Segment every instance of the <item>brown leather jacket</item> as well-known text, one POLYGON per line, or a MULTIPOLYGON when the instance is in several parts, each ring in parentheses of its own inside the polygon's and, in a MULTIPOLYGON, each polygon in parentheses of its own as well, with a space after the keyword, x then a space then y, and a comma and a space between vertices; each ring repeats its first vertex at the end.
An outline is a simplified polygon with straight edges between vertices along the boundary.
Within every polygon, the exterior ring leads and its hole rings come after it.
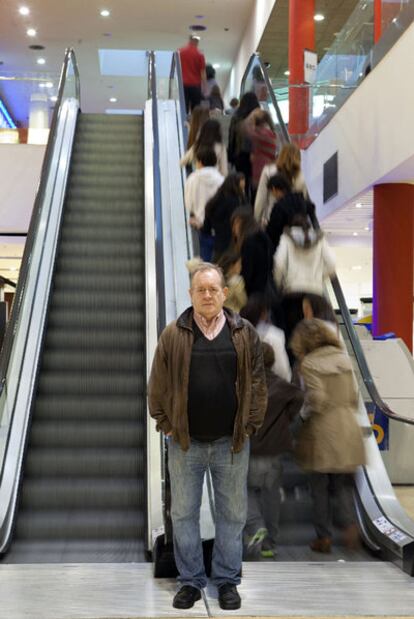
MULTIPOLYGON (((188 450, 190 443, 187 408, 189 374, 193 341, 193 310, 191 306, 175 321, 169 324, 161 334, 154 357, 148 387, 148 400, 150 415, 157 421, 157 430, 167 433, 172 432, 172 436, 180 445, 183 450, 188 450)), ((255 433, 262 423, 267 405, 267 392, 261 345, 258 335, 250 323, 228 309, 223 308, 230 328, 233 342, 237 355, 237 379, 236 386, 238 402, 233 435, 233 450, 238 453, 242 448, 246 436, 255 433)))

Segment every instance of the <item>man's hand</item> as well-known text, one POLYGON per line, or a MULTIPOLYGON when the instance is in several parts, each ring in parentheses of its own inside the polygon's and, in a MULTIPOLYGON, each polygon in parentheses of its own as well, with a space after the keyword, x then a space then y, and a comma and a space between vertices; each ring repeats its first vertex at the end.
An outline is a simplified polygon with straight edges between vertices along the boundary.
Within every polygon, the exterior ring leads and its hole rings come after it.
POLYGON ((201 226, 197 220, 195 216, 191 215, 189 219, 190 226, 196 229, 200 229, 201 227, 201 226))

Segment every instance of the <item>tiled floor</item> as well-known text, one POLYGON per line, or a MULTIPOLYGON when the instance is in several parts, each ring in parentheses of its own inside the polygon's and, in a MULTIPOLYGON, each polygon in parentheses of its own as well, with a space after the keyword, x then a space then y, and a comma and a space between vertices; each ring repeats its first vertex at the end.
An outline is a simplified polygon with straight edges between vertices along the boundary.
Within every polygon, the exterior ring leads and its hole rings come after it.
POLYGON ((155 580, 152 575, 151 564, 19 565, 0 565, 0 618, 9 619, 129 619, 140 617, 221 617, 225 616, 274 617, 306 617, 349 616, 354 617, 391 616, 412 617, 414 612, 414 580, 389 563, 380 562, 294 563, 243 564, 243 583, 239 589, 243 599, 242 609, 235 611, 223 611, 218 607, 215 588, 207 588, 206 595, 190 611, 175 611, 170 604, 176 588, 174 580, 155 580))

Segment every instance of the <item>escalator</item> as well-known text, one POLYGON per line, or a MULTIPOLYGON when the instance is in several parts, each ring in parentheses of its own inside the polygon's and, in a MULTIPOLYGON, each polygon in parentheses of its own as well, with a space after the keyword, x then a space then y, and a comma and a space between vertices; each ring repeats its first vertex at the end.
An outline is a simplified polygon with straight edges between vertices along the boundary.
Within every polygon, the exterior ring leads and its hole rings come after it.
MULTIPOLYGON (((312 503, 308 479, 289 457, 285 457, 281 497, 281 517, 277 561, 319 562, 328 561, 362 562, 383 560, 392 562, 414 577, 414 523, 403 510, 395 495, 372 431, 367 412, 368 406, 376 408, 385 415, 401 423, 414 424, 414 419, 394 414, 382 400, 375 386, 357 336, 338 280, 334 276, 331 283, 333 294, 338 303, 345 332, 345 339, 354 367, 360 390, 358 418, 363 434, 367 458, 367 465, 359 468, 354 477, 354 497, 356 516, 363 544, 360 548, 350 550, 344 545, 340 530, 334 526, 333 546, 331 555, 322 555, 311 551, 308 544, 315 536, 312 524, 312 503)), ((250 87, 254 68, 260 68, 268 93, 266 104, 277 126, 279 144, 283 144, 290 140, 265 68, 258 55, 254 54, 250 60, 242 80, 241 97, 250 87)), ((170 98, 174 98, 177 108, 177 126, 182 126, 181 133, 185 135, 183 123, 183 98, 178 56, 173 61, 172 75, 176 81, 175 90, 170 89, 170 98)))
POLYGON ((146 414, 143 372, 145 365, 145 322, 143 213, 144 201, 143 178, 143 117, 79 114, 48 313, 44 344, 24 468, 20 502, 13 544, 7 558, 8 562, 57 561, 144 561, 145 508, 145 438, 146 414))
MULTIPOLYGON (((54 563, 141 562, 147 559, 149 528, 158 524, 151 520, 151 509, 157 510, 157 488, 148 477, 150 467, 160 486, 155 455, 150 457, 154 431, 147 426, 146 375, 157 319, 153 298, 162 291, 147 291, 159 283, 154 267, 157 248, 150 248, 156 203, 152 181, 156 174, 146 115, 151 116, 151 106, 141 115, 84 114, 79 111, 79 87, 75 97, 68 76, 78 75, 73 50, 67 50, 58 99, 25 251, 15 304, 1 358, 0 425, 6 430, 0 438, 0 553, 3 563, 54 563), (147 495, 151 484, 151 504, 147 495)), ((155 62, 150 53, 149 71, 155 62)), ((156 88, 154 67, 151 85, 156 88)))

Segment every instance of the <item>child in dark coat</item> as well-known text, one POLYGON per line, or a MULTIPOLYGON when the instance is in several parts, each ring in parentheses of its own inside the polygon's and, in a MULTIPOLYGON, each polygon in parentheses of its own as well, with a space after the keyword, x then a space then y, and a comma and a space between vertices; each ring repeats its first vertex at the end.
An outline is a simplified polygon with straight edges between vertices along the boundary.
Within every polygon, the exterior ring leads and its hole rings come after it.
POLYGON ((298 388, 273 373, 271 369, 275 359, 273 349, 269 344, 262 342, 263 353, 268 391, 268 405, 263 424, 256 435, 251 437, 251 450, 248 477, 248 513, 245 531, 245 536, 248 553, 259 550, 262 557, 271 559, 276 553, 276 543, 278 534, 281 498, 280 489, 283 470, 281 459, 281 455, 292 450, 292 439, 289 426, 294 417, 298 415, 303 403, 303 394, 298 388))

